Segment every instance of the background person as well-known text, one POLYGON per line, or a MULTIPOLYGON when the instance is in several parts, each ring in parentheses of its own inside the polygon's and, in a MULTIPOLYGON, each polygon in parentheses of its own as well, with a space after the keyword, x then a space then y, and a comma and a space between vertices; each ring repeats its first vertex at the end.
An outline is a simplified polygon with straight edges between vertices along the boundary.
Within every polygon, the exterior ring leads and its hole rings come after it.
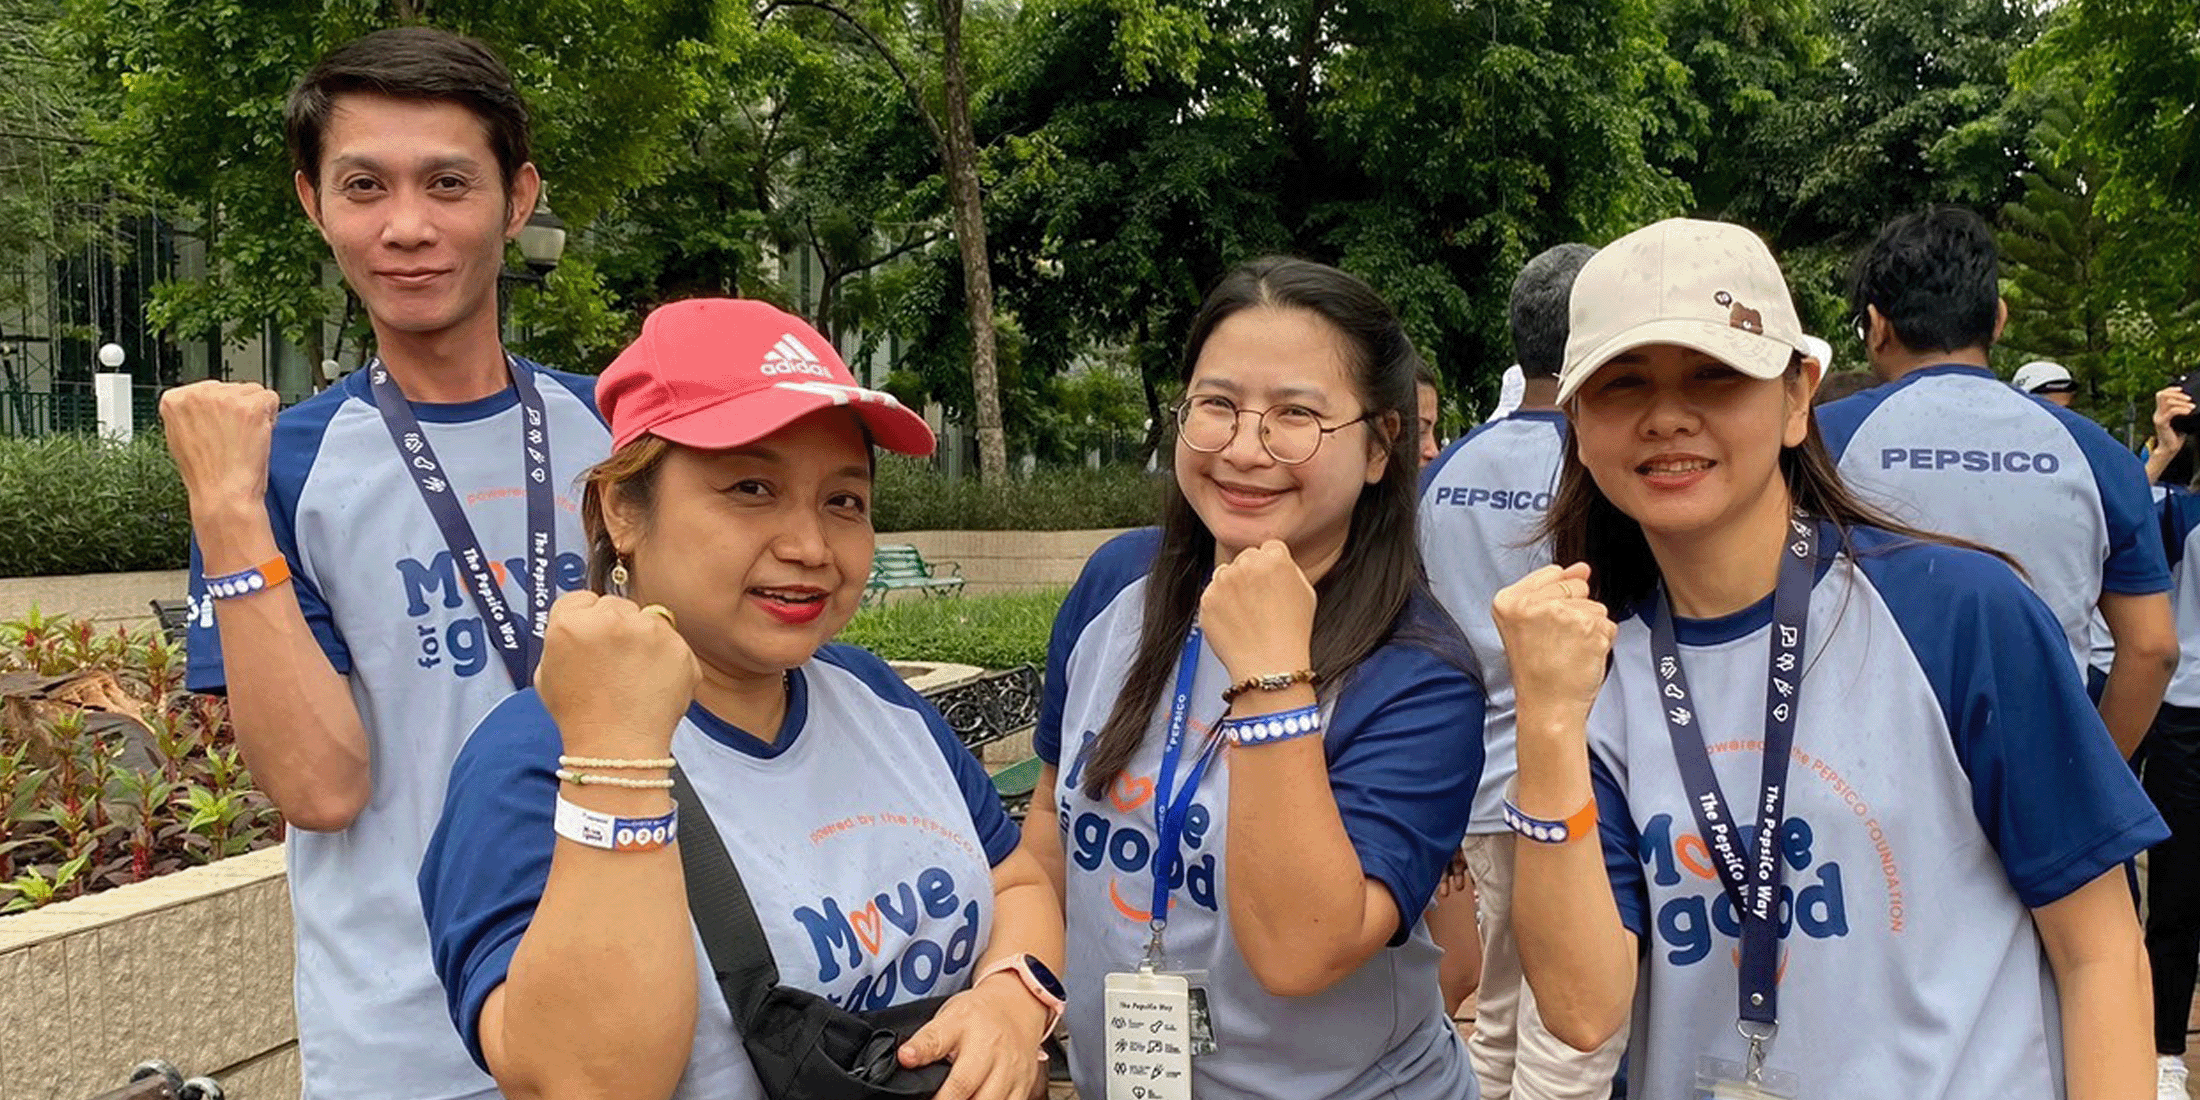
POLYGON ((2074 412, 2017 394, 1988 369, 1988 356, 2007 315, 1998 293, 1998 258, 1991 232, 1976 215, 1956 207, 1935 207, 1893 219, 1857 261, 1850 298, 1874 372, 1889 383, 1819 409, 1817 420, 1844 478, 1899 520, 1981 543, 2010 555, 2062 624, 2075 668, 2087 668, 2093 647, 2088 624, 2096 608, 2114 641, 2115 655, 2098 703, 2104 723, 2127 757, 2137 748, 2176 663, 2176 635, 2167 599, 2169 580, 2141 462, 2097 425, 2074 412))
MULTIPOLYGON (((1609 1094, 1624 1042, 1620 1033, 1591 1053, 1575 1051, 1545 1029, 1523 977, 1512 931, 1513 837, 1501 809, 1515 773, 1513 690, 1501 639, 1490 614, 1491 601, 1502 587, 1552 560, 1548 542, 1539 536, 1567 445, 1567 422, 1554 402, 1566 347, 1569 295, 1578 272, 1596 250, 1584 244, 1564 244, 1529 259, 1513 282, 1508 309, 1514 353, 1525 376, 1521 406, 1502 419, 1488 422, 1452 445, 1423 477, 1419 518, 1422 554, 1433 591, 1474 647, 1488 701, 1482 732, 1485 760, 1462 852, 1476 892, 1481 938, 1480 984, 1469 1046, 1483 1098, 1600 1098, 1609 1094)), ((1440 902, 1431 924, 1448 919, 1440 902)))
MULTIPOLYGON (((1208 296, 1187 338, 1174 467, 1160 528, 1121 535, 1093 555, 1056 620, 1035 750, 1045 763, 1032 820, 1023 840, 1065 892, 1070 987, 1100 990, 1110 974, 1135 971, 1159 935, 1157 969, 1187 974, 1211 1007, 1215 1049, 1191 1058, 1192 1092, 1202 1099, 1454 1100, 1475 1090, 1465 1050, 1439 996, 1437 948, 1420 918, 1462 834, 1480 765, 1482 700, 1463 641, 1427 593, 1414 544, 1413 350, 1393 312, 1360 279, 1309 261, 1269 258, 1234 269, 1208 296)), ((1103 998, 1075 997, 1067 1018, 1074 1078, 1081 1096, 1108 1096, 1109 1051, 1103 998)))
POLYGON ((2059 407, 2069 408, 2075 395, 2075 383, 2067 369, 2051 361, 2035 360, 2022 365, 2012 377, 2011 385, 2020 392, 2037 397, 2059 407))
POLYGON ((674 814, 666 760, 677 759, 733 860, 784 983, 856 1009, 876 1009, 961 990, 900 1053, 905 1066, 952 1059, 944 1100, 1023 1098, 1040 1077, 1038 1046, 1055 1012, 1023 979, 1049 980, 1060 950, 1060 913, 1042 869, 1024 853, 983 769, 940 719, 884 662, 864 650, 825 644, 853 615, 870 572, 873 443, 902 453, 928 454, 933 438, 921 419, 884 394, 860 388, 827 341, 799 319, 759 302, 699 299, 658 308, 600 384, 616 450, 589 475, 585 510, 592 585, 632 596, 578 594, 559 601, 546 642, 541 689, 515 694, 480 723, 455 766, 445 810, 419 879, 452 1018, 470 1050, 510 1096, 751 1099, 764 1096, 694 928, 679 852, 667 842, 616 851, 585 844, 563 820, 585 811, 645 822, 674 814))

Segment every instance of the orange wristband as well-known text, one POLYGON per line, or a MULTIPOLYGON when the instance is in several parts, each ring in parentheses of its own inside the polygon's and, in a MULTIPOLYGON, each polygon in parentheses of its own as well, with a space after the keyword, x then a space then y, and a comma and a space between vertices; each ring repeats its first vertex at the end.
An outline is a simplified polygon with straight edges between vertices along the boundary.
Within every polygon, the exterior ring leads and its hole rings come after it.
POLYGON ((218 600, 240 597, 285 583, 293 577, 286 558, 279 555, 260 565, 234 573, 205 578, 205 591, 210 598, 218 600))
POLYGON ((1582 808, 1563 820, 1554 821, 1532 817, 1522 812, 1509 798, 1502 803, 1502 811, 1505 822, 1511 829, 1522 836, 1539 843, 1562 844, 1578 837, 1592 835, 1598 820, 1596 799, 1592 796, 1582 808))

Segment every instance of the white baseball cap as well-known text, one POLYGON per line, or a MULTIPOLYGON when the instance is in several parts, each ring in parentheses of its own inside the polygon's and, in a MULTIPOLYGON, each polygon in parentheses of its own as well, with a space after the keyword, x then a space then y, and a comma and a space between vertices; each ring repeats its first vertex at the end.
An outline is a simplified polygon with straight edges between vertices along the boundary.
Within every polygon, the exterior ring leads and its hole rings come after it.
POLYGON ((1668 219, 1631 232, 1599 250, 1580 270, 1570 294, 1570 330, 1557 400, 1566 402, 1591 375, 1616 356, 1646 345, 1673 344, 1699 350, 1757 379, 1781 378, 1795 353, 1809 350, 1781 270, 1767 247, 1752 231, 1735 225, 1688 219, 1668 219))
POLYGON ((2026 363, 2017 370, 2011 384, 2020 391, 2030 394, 2055 391, 2051 387, 2056 383, 2062 384, 2054 389, 2066 390, 2074 389, 2074 381, 2068 370, 2059 364, 2049 361, 2040 360, 2026 363))

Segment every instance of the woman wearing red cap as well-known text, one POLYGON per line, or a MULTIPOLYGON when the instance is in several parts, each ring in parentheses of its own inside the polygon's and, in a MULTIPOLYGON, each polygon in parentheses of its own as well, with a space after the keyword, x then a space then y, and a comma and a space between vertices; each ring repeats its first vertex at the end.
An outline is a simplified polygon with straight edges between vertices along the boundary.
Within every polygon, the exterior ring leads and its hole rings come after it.
POLYGON ((1558 560, 1499 593, 1494 606, 1517 689, 1519 776, 1506 812, 1517 842, 1516 930, 1525 970, 1550 1032, 1590 1050, 1632 1018, 1627 1092, 1651 1100, 1737 1096, 1820 1100, 1881 1094, 1954 1100, 2104 1100, 2142 1095, 2148 1076, 2144 958, 2120 864, 2164 833, 2083 689, 2056 619, 2002 558, 1890 522, 1842 484, 1810 413, 1817 376, 1778 264, 1754 234, 1737 226, 1673 219, 1631 233, 1599 251, 1577 276, 1559 398, 1573 428, 1548 526, 1558 560))
POLYGON ((951 1061, 940 1097, 1021 1098, 1040 1076, 1038 1046, 1062 1000, 1048 966, 1060 954, 1060 912, 1038 863, 1025 854, 983 771, 928 706, 873 654, 827 643, 855 612, 872 560, 872 444, 921 455, 933 447, 927 426, 889 395, 859 387, 828 343, 802 321, 758 302, 698 299, 657 309, 598 385, 615 451, 587 476, 583 510, 592 591, 562 598, 550 615, 538 688, 515 695, 482 720, 454 768, 447 805, 420 874, 431 945, 461 1037, 509 1096, 771 1098, 769 1059, 752 1062, 729 1003, 747 995, 717 971, 739 969, 697 932, 733 910, 691 911, 699 811, 731 859, 781 984, 855 1011, 876 1011, 957 992, 909 1042, 863 1055, 912 1067, 951 1061), (675 774, 693 790, 673 804, 675 774))

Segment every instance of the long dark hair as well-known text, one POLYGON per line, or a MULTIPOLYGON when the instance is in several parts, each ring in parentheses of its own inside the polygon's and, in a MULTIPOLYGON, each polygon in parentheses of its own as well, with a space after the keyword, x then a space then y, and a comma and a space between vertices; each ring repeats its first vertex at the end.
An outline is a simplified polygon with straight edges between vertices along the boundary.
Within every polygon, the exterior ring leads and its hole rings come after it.
MULTIPOLYGON (((1208 295, 1190 328, 1180 370, 1188 383, 1208 338, 1225 319, 1256 307, 1308 310, 1344 334, 1353 389, 1369 417, 1367 430, 1388 455, 1383 477, 1359 492, 1342 556, 1316 585, 1318 599, 1310 655, 1323 695, 1333 693, 1355 665, 1391 639, 1422 640, 1425 629, 1405 615, 1410 604, 1430 605, 1415 527, 1419 438, 1415 376, 1421 362, 1392 309, 1364 282, 1335 268, 1299 259, 1268 257, 1242 265, 1226 275, 1208 295)), ((1098 799, 1138 751, 1173 676, 1215 556, 1216 541, 1172 477, 1162 478, 1161 546, 1148 577, 1140 639, 1123 687, 1085 765, 1082 790, 1098 799)), ((1426 628, 1431 648, 1447 653, 1440 631, 1426 628)))
MULTIPOLYGON (((1586 562, 1591 567, 1590 584, 1593 597, 1603 603, 1614 618, 1623 618, 1653 591, 1662 575, 1639 523, 1609 502, 1579 457, 1577 444, 1565 448, 1556 494, 1539 533, 1550 541, 1556 563, 1586 562)), ((1802 444, 1782 447, 1778 464, 1794 506, 1810 516, 1830 521, 1840 533, 1844 549, 1852 548, 1846 534, 1854 526, 1875 527, 1912 540, 1950 545, 1986 552, 2021 570, 2010 556, 1987 546, 1903 524, 1861 500, 1843 481, 1812 415, 1802 444)), ((1802 371, 1802 356, 1798 352, 1788 366, 1787 379, 1793 381, 1802 371)))

